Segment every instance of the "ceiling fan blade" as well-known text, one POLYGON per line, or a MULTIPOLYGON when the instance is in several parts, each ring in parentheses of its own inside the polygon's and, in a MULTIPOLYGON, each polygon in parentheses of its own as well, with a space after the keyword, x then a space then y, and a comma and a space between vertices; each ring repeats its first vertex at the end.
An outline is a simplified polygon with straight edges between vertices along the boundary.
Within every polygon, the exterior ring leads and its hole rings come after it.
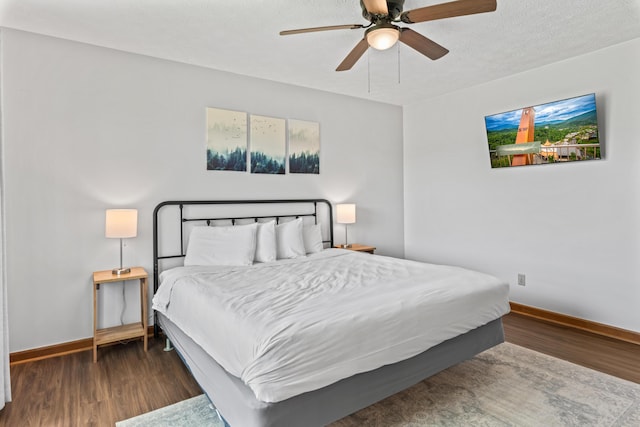
POLYGON ((458 0, 450 2, 415 9, 402 13, 401 20, 406 23, 415 23, 436 20, 440 19, 495 11, 497 7, 497 0, 458 0))
POLYGON ((367 11, 372 14, 385 15, 389 14, 386 0, 361 0, 364 4, 367 11))
POLYGON ((422 54, 433 60, 436 60, 447 54, 450 51, 442 46, 424 36, 408 28, 402 28, 400 36, 400 41, 406 44, 422 54))
POLYGON ((350 25, 339 25, 329 26, 315 27, 302 29, 286 30, 279 33, 281 35, 288 35, 304 33, 334 30, 349 29, 359 29, 365 27, 360 24, 352 24, 350 25))
POLYGON ((367 50, 369 46, 367 41, 364 37, 346 57, 340 64, 336 69, 336 71, 343 71, 350 70, 360 58, 367 50))

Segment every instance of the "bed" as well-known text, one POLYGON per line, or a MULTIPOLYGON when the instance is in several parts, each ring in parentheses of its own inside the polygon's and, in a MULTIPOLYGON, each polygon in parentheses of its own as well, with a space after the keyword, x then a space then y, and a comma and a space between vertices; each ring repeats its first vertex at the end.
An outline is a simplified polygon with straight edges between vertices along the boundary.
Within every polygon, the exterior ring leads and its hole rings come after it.
POLYGON ((175 201, 159 203, 154 212, 154 307, 156 335, 161 327, 226 423, 233 426, 323 426, 400 391, 436 373, 504 341, 501 316, 508 312, 508 285, 495 277, 456 267, 434 265, 333 248, 332 204, 322 199, 297 200, 209 201, 175 201), (270 245, 277 235, 275 250, 270 245))

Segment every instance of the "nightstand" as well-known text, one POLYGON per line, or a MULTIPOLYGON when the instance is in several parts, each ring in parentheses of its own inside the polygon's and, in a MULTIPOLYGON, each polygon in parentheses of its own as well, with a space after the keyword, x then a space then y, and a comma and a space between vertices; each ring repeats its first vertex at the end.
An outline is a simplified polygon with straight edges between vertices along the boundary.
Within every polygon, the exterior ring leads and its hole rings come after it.
POLYGON ((147 352, 148 345, 147 320, 147 281, 148 275, 144 268, 140 267, 132 267, 130 273, 119 275, 112 274, 112 270, 98 271, 93 273, 93 293, 94 315, 93 359, 94 363, 97 362, 97 350, 99 345, 111 343, 139 337, 143 337, 144 347, 144 351, 147 352), (101 284, 105 284, 117 282, 123 282, 139 280, 140 289, 141 321, 139 322, 118 326, 108 328, 98 329, 97 320, 97 293, 101 284))
MULTIPOLYGON (((368 253, 373 254, 376 249, 376 247, 365 245, 354 243, 349 246, 351 247, 344 248, 342 249, 346 249, 360 252, 364 252, 368 253)), ((342 248, 341 244, 334 247, 338 248, 342 248)))

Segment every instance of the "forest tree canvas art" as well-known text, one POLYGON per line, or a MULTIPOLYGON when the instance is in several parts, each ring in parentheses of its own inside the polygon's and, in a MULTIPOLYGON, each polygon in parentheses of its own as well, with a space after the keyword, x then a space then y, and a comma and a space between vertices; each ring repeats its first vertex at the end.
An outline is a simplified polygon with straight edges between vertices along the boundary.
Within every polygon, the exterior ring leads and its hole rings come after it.
POLYGON ((309 121, 277 118, 230 110, 208 107, 206 111, 206 140, 207 170, 249 172, 253 174, 275 174, 282 175, 286 173, 303 174, 319 174, 320 166, 320 123, 309 121), (288 169, 286 164, 288 158, 288 169))
POLYGON ((207 170, 247 171, 247 113, 214 108, 206 108, 207 124, 207 170))
POLYGON ((250 115, 251 173, 262 174, 285 174, 286 138, 286 123, 285 119, 275 118, 256 115, 250 115))
POLYGON ((290 119, 288 123, 289 149, 289 173, 319 174, 320 168, 320 138, 319 123, 314 122, 290 119))
POLYGON ((548 164, 601 159, 601 150, 598 130, 595 93, 576 97, 484 117, 489 148, 491 167, 496 168, 542 164, 548 164))

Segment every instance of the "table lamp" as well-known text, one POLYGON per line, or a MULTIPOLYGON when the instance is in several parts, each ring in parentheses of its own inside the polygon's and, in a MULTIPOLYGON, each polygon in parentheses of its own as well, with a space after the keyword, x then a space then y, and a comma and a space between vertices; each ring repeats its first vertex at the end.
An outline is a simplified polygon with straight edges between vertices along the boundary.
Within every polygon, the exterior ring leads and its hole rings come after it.
POLYGON ((128 267, 123 267, 123 238, 129 238, 136 237, 137 233, 137 209, 106 209, 105 232, 105 237, 110 238, 120 238, 120 267, 112 269, 112 274, 119 275, 130 273, 131 269, 128 267))
POLYGON ((336 211, 337 223, 341 224, 345 224, 345 243, 340 247, 347 248, 352 247, 348 242, 348 236, 347 232, 348 224, 352 224, 356 222, 356 204, 336 204, 336 211))

